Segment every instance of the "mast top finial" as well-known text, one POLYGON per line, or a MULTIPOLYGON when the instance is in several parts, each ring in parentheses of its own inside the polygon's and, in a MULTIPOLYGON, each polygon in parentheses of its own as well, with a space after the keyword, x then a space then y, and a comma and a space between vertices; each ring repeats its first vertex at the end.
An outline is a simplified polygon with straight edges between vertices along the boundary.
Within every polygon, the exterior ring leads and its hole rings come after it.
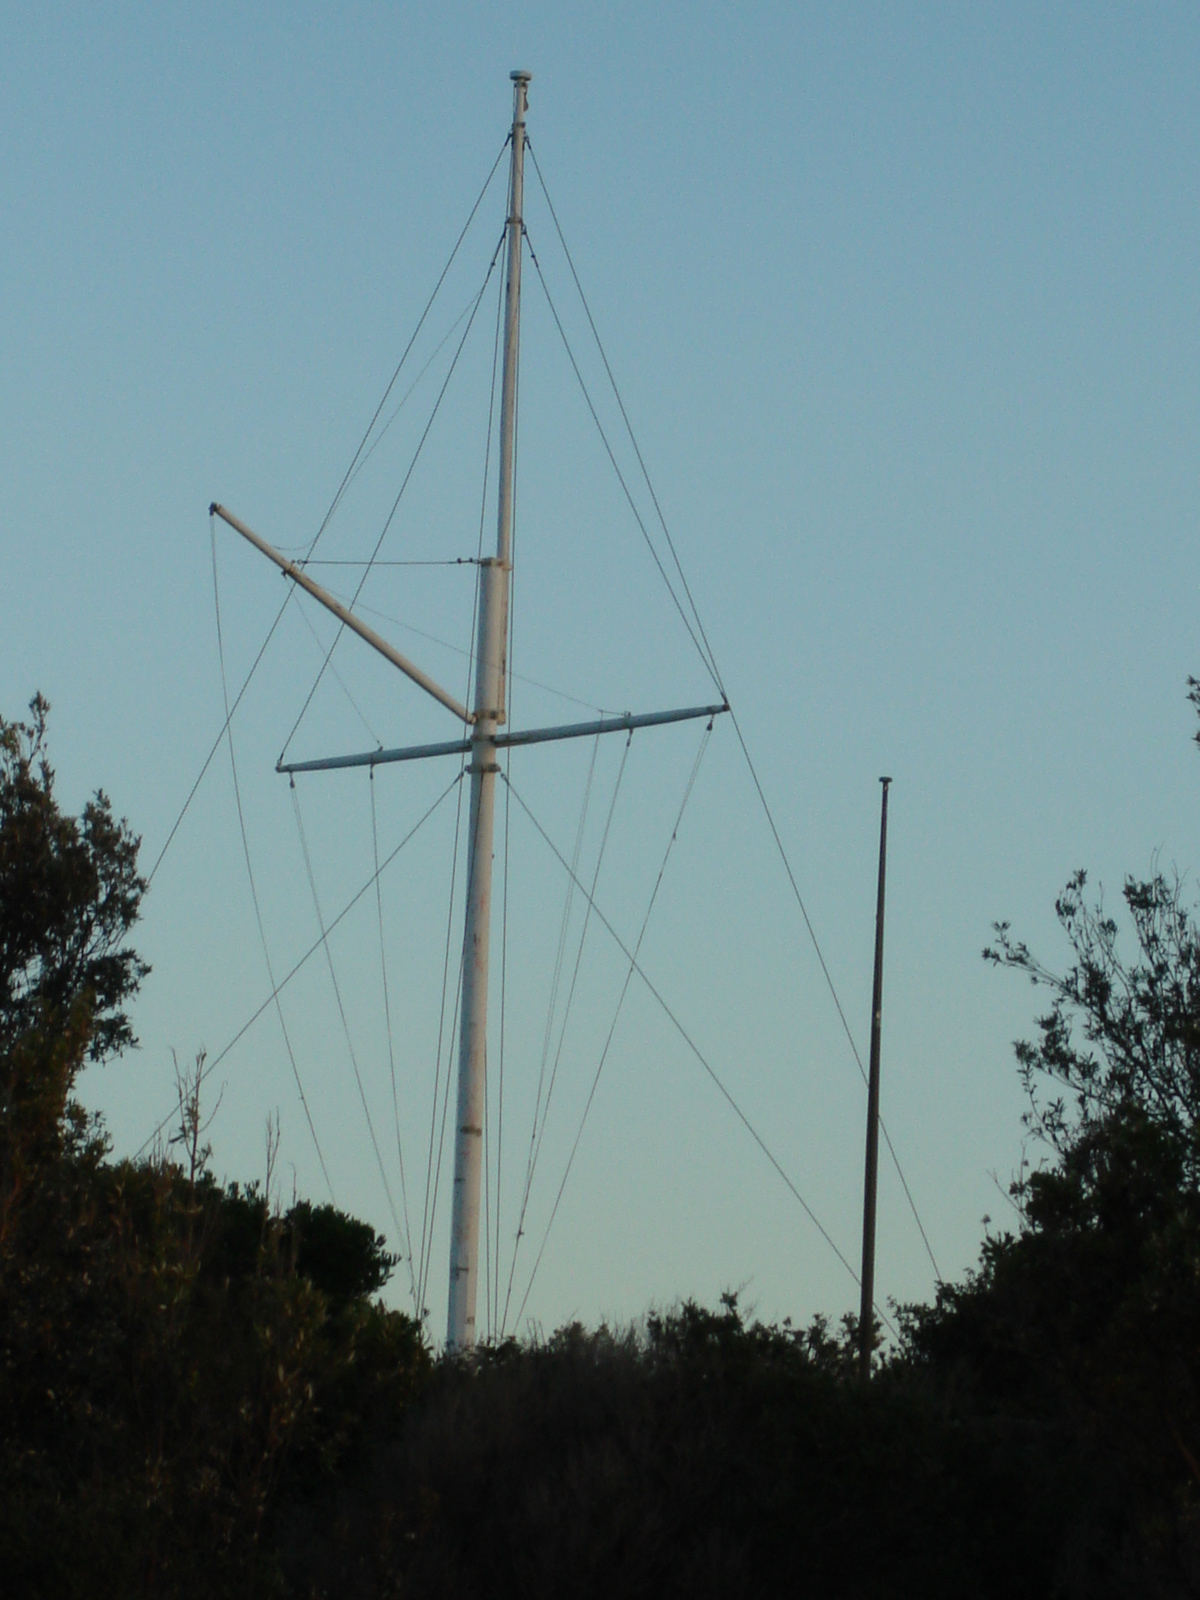
POLYGON ((519 82, 527 84, 531 81, 532 73, 528 71, 518 69, 510 72, 510 79, 515 82, 519 82))

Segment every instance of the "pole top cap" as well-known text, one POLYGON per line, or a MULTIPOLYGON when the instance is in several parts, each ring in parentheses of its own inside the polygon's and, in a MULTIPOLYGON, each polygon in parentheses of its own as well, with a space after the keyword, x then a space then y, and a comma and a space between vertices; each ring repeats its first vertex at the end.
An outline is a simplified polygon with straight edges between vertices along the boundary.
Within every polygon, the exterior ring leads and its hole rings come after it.
POLYGON ((890 785, 893 780, 890 776, 881 776, 879 780, 882 785, 886 786, 890 785))
POLYGON ((527 84, 532 80, 532 73, 526 70, 517 69, 510 72, 510 78, 512 81, 527 84))

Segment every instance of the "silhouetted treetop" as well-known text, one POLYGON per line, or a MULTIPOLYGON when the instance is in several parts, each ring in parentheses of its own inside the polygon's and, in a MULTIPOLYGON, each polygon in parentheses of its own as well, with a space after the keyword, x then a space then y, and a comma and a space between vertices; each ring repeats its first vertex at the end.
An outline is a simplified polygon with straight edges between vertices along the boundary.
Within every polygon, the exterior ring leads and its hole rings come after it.
POLYGON ((48 703, 38 694, 30 704, 31 722, 0 722, 0 1054, 9 1051, 22 1036, 43 1025, 51 1012, 63 1020, 80 1003, 88 1008, 88 1057, 98 1061, 135 1042, 125 1007, 149 969, 125 940, 137 918, 146 883, 137 873, 138 838, 113 815, 108 797, 98 790, 78 818, 63 814, 54 797, 54 774, 44 749, 48 703))

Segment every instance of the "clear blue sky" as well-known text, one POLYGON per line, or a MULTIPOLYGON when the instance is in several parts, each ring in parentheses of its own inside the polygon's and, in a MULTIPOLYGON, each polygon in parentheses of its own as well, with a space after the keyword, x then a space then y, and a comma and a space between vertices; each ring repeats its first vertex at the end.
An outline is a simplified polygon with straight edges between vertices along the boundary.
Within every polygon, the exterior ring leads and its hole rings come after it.
MULTIPOLYGON (((893 774, 883 1108, 944 1274, 966 1268, 1023 1150, 1011 1039, 1029 1031, 1037 996, 978 959, 996 917, 1060 962, 1052 899, 1081 864, 1115 901, 1125 872, 1194 864, 1199 772, 1183 681, 1199 668, 1197 333, 1200 15, 1193 6, 512 5, 70 6, 0 7, 0 466, 5 518, 0 714, 47 693, 63 803, 102 784, 156 857, 221 722, 207 502, 218 498, 281 546, 313 535, 508 127, 511 67, 532 70, 530 133, 860 1050, 867 1038, 879 773, 893 774)), ((635 981, 527 1311, 547 1325, 740 1286, 765 1316, 841 1311, 855 1300, 843 1270, 635 981)), ((643 949, 647 968, 843 1250, 856 1256, 864 1092, 728 726, 717 725, 643 949)), ((516 670, 606 708, 687 703, 708 689, 605 468, 533 277, 527 277, 516 670)), ((207 778, 150 892, 139 943, 154 967, 136 1014, 142 1050, 85 1080, 121 1151, 136 1148, 171 1104, 171 1053, 219 1052, 267 993, 225 751, 207 778)), ((285 971, 316 931, 290 795, 272 769, 320 658, 298 608, 274 642, 235 725, 247 825, 272 960, 285 971)), ((385 878, 386 935, 409 1202, 422 1209, 453 820, 447 809, 385 878)), ((562 880, 514 811, 501 1240, 510 1252, 563 898, 562 880)), ((315 960, 286 992, 285 1011, 336 1197, 395 1236, 325 968, 315 960)), ((491 298, 384 556, 455 556, 476 548, 491 298)), ((280 1110, 284 1190, 326 1193, 274 1016, 266 1015, 212 1077, 214 1163, 230 1177, 261 1171, 264 1117, 280 1110)), ((634 741, 597 896, 634 937, 700 737, 695 728, 634 741)), ((517 1265, 518 1301, 621 983, 621 962, 592 927, 517 1265)), ((449 734, 436 709, 345 643, 335 658, 368 730, 335 682, 322 687, 294 748, 320 754, 449 734)), ((399 1202, 374 899, 369 896, 332 946, 366 1093, 399 1202)), ((439 568, 387 570, 364 595, 400 645, 457 685, 461 662, 411 629, 466 642, 471 577, 439 568)), ((370 798, 362 777, 309 778, 298 790, 323 907, 332 913, 371 870, 370 798)), ((217 543, 230 681, 240 683, 280 601, 282 582, 224 531, 217 543)), ((434 392, 418 391, 329 534, 329 555, 361 556, 374 542, 434 392)), ((579 819, 589 751, 528 756, 513 780, 568 851, 579 819)), ((879 1289, 902 1300, 928 1294, 933 1276, 891 1171, 883 1173, 879 1289)), ((394 767, 375 784, 381 844, 397 840, 451 774, 394 767)), ((477 289, 504 211, 496 188, 431 324, 431 350, 477 289)), ((529 234, 581 352, 587 340, 543 201, 533 190, 529 234)), ((622 748, 600 750, 581 859, 590 874, 622 748)), ((563 721, 568 707, 519 682, 515 721, 563 721)), ((439 1332, 445 1296, 439 1233, 428 1299, 439 1332)))

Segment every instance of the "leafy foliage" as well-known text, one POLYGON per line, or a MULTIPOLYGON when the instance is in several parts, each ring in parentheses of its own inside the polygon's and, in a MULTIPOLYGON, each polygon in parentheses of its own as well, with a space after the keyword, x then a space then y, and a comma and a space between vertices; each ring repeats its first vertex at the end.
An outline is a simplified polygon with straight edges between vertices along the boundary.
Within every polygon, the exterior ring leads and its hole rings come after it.
POLYGON ((124 941, 137 918, 144 882, 135 871, 139 842, 123 821, 115 821, 107 797, 99 790, 78 819, 63 815, 54 798, 54 776, 44 748, 48 703, 39 695, 31 703, 31 723, 0 723, 0 1051, 7 1055, 21 1038, 53 1018, 66 1019, 81 1000, 88 1010, 88 1057, 99 1061, 134 1042, 125 1006, 149 969, 124 941))
POLYGON ((67 1142, 85 1137, 82 1115, 70 1103, 71 1086, 86 1059, 101 1060, 134 1042, 126 1008, 148 968, 124 941, 135 921, 144 884, 136 870, 138 842, 124 822, 114 821, 108 799, 99 791, 77 819, 63 815, 54 799, 54 776, 44 748, 48 703, 35 696, 29 724, 0 722, 0 1240, 8 1234, 13 1211, 41 1166, 67 1142))
POLYGON ((134 837, 98 794, 77 820, 59 813, 44 749, 46 706, 36 699, 30 724, 0 724, 0 1554, 7 1588, 30 1597, 403 1596, 735 1596, 784 1587, 822 1596, 1176 1597, 1200 1590, 1200 928, 1177 879, 1128 880, 1122 894, 1135 952, 1078 872, 1057 902, 1072 964, 1056 974, 999 924, 987 959, 1033 981, 1050 1003, 1016 1054, 1043 1162, 1013 1184, 1021 1226, 985 1239, 977 1271, 901 1314, 903 1337, 866 1384, 856 1374, 854 1323, 765 1326, 746 1317, 732 1294, 714 1312, 688 1302, 624 1330, 580 1327, 432 1363, 418 1325, 374 1300, 396 1263, 370 1225, 304 1199, 281 1211, 265 1188, 216 1180, 200 1107, 201 1064, 180 1079, 180 1128, 148 1161, 113 1161, 102 1131, 70 1099, 77 1072, 134 1041, 127 1008, 147 970, 128 942, 143 891, 134 837))
POLYGON ((286 1570, 294 1585, 346 1600, 398 1592, 436 1599, 479 1593, 495 1596, 684 1596, 697 1600, 756 1595, 766 1587, 827 1597, 1048 1594, 1061 1500, 1048 1492, 1056 1460, 1041 1438, 998 1440, 988 1426, 946 1418, 917 1388, 885 1378, 866 1388, 853 1377, 853 1346, 831 1340, 827 1328, 768 1327, 745 1318, 732 1295, 715 1312, 689 1302, 625 1331, 566 1326, 548 1338, 481 1351, 471 1360, 445 1361, 398 1441, 344 1477, 333 1496, 306 1506, 290 1532, 286 1570))
POLYGON ((1053 973, 1012 937, 1007 923, 996 925, 996 944, 984 951, 985 959, 1022 973, 1051 994, 1051 1007, 1038 1021, 1038 1039, 1018 1042, 1015 1049, 1030 1103, 1027 1124, 1060 1155, 1070 1151, 1081 1136, 1110 1120, 1136 1112, 1160 1130, 1184 1162, 1186 1181, 1194 1185, 1200 1170, 1200 934, 1178 881, 1157 874, 1148 880, 1127 879, 1122 893, 1138 949, 1136 959, 1127 962, 1118 950, 1119 926, 1100 901, 1090 906, 1085 899, 1086 873, 1078 870, 1056 902, 1056 913, 1076 959, 1063 975, 1053 973))
MULTIPOLYGON (((1028 1098, 1027 1125, 1048 1157, 1012 1185, 1022 1226, 985 1240, 979 1269, 962 1284, 941 1286, 933 1306, 907 1308, 904 1362, 935 1377, 960 1407, 1034 1421, 1078 1441, 1087 1486, 1072 1533, 1076 1588, 1085 1593, 1185 1593, 1200 1585, 1200 928, 1178 878, 1126 879, 1122 896, 1134 953, 1125 955, 1119 923, 1099 898, 1089 903, 1084 872, 1075 873, 1055 905, 1073 960, 1061 974, 1044 965, 1002 922, 984 958, 1026 977, 1050 997, 1033 1038, 1014 1047, 1028 1098)), ((1200 711, 1200 686, 1191 683, 1191 696, 1200 711)))
POLYGON ((300 1482, 321 1481, 353 1454, 365 1429, 397 1424, 429 1365, 419 1328, 370 1302, 394 1264, 372 1228, 333 1209, 300 1202, 281 1216, 258 1189, 221 1185, 209 1169, 199 1105, 199 1068, 180 1085, 180 1129, 170 1145, 143 1162, 111 1162, 102 1128, 71 1102, 71 1088, 84 1061, 105 1059, 134 1040, 126 1007, 148 969, 127 943, 145 886, 136 869, 138 841, 98 794, 76 820, 59 811, 44 747, 47 706, 36 698, 31 724, 0 724, 0 1548, 7 1591, 30 1596, 224 1596, 279 1587, 272 1526, 281 1503, 300 1482))
POLYGON ((353 1300, 376 1293, 384 1286, 400 1258, 385 1251, 385 1242, 368 1224, 349 1216, 329 1204, 316 1206, 301 1200, 291 1207, 284 1219, 284 1235, 294 1251, 296 1269, 323 1292, 333 1307, 340 1309, 353 1300))
POLYGON ((277 1570, 270 1529, 278 1508, 299 1481, 324 1481, 353 1450, 364 1427, 382 1413, 398 1420, 419 1385, 428 1360, 413 1322, 352 1295, 335 1304, 296 1265, 295 1233, 261 1199, 163 1161, 113 1164, 96 1158, 65 1164, 45 1207, 29 1207, 19 1241, 3 1260, 1 1415, 8 1444, 0 1454, 0 1546, 24 1593, 222 1595, 249 1590, 277 1570))

